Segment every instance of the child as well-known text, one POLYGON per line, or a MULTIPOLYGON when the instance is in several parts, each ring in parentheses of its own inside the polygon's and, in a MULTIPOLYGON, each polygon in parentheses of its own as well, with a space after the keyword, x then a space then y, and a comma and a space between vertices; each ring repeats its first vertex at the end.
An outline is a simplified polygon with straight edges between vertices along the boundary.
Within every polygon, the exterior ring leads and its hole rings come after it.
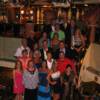
POLYGON ((13 83, 14 81, 13 91, 16 96, 15 95, 15 100, 22 100, 22 95, 24 92, 23 78, 22 71, 22 66, 20 61, 17 61, 15 67, 15 69, 13 71, 13 83))

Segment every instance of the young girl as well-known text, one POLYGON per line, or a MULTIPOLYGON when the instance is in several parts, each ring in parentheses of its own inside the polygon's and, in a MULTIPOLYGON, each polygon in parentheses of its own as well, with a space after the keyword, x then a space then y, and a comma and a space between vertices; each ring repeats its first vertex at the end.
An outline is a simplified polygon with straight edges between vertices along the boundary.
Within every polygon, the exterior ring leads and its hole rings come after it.
POLYGON ((38 94, 38 100, 51 100, 50 89, 49 83, 47 79, 48 75, 48 71, 49 72, 47 68, 47 64, 46 61, 43 61, 42 64, 42 68, 40 68, 39 73, 39 81, 38 94))
POLYGON ((24 92, 23 78, 22 71, 22 66, 20 61, 17 61, 15 67, 14 71, 13 72, 13 83, 14 81, 13 91, 16 96, 15 95, 15 100, 22 100, 22 95, 24 92))

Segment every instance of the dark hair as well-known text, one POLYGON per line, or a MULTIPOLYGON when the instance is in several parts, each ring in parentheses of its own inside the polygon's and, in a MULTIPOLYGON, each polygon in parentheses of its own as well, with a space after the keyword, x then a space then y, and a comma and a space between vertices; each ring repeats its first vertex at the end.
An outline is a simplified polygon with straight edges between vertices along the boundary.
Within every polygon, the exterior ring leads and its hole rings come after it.
POLYGON ((66 69, 69 67, 72 69, 71 65, 69 64, 67 64, 66 67, 66 69))
POLYGON ((32 62, 33 62, 33 67, 34 65, 34 61, 32 59, 28 61, 27 66, 28 67, 29 67, 29 63, 32 62))
POLYGON ((27 49, 23 49, 25 50, 22 50, 22 54, 26 52, 28 53, 27 49))
POLYGON ((60 50, 59 55, 62 53, 65 55, 63 51, 61 51, 60 50))
POLYGON ((49 50, 48 49, 47 54, 51 54, 52 56, 52 52, 49 50))
POLYGON ((65 44, 66 43, 62 40, 58 43, 60 44, 61 43, 65 44))
MULTIPOLYGON (((46 69, 47 67, 47 62, 48 61, 44 60, 41 62, 41 66, 45 61, 46 65, 46 69)), ((43 66, 42 65, 42 67, 43 67, 43 66)))
POLYGON ((49 42, 47 40, 43 40, 43 44, 45 42, 49 42))

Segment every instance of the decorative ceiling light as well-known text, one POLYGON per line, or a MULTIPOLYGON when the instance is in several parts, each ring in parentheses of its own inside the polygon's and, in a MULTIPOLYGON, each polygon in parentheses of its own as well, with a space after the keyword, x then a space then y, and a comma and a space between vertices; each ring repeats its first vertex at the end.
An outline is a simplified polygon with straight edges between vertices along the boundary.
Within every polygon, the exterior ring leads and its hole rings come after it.
POLYGON ((30 10, 30 14, 33 14, 33 10, 30 10))
POLYGON ((22 11, 19 13, 24 14, 24 10, 20 10, 22 11))

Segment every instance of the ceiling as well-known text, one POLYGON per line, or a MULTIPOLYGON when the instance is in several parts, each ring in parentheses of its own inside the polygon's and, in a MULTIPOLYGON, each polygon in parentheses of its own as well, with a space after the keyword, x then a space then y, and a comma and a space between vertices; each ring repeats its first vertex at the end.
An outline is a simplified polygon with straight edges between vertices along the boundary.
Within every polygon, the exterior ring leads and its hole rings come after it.
POLYGON ((73 0, 73 3, 78 4, 100 4, 100 0, 73 0))
POLYGON ((9 2, 17 2, 15 1, 24 2, 34 2, 35 4, 35 2, 39 4, 41 3, 45 3, 48 2, 46 3, 55 2, 61 2, 65 3, 67 1, 72 1, 70 2, 79 4, 86 3, 91 3, 89 4, 94 3, 100 3, 100 0, 0 0, 0 1, 9 2))

